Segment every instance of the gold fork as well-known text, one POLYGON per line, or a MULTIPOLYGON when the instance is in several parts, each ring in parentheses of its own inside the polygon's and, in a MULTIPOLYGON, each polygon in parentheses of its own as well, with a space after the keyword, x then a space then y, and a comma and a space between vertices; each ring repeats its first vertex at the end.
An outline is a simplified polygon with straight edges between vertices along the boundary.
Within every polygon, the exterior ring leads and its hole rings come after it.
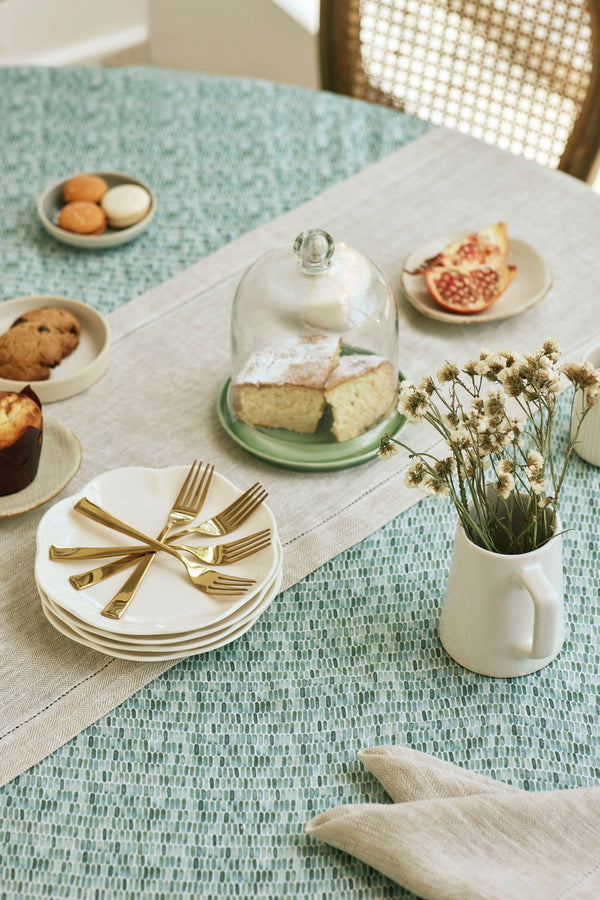
MULTIPOLYGON (((148 553, 145 549, 140 550, 139 546, 100 548, 80 548, 58 547, 52 545, 50 549, 50 558, 54 560, 65 560, 107 557, 115 554, 120 557, 117 561, 95 568, 72 577, 74 586, 79 589, 92 586, 128 567, 148 553)), ((270 546, 270 530, 266 529, 245 538, 222 545, 199 547, 183 546, 175 548, 192 553, 203 565, 225 565, 242 560, 270 546)))
POLYGON ((195 533, 210 536, 220 536, 228 534, 240 525, 267 497, 268 493, 257 481, 226 508, 215 516, 199 524, 187 529, 177 531, 171 538, 174 540, 185 535, 195 533))
MULTIPOLYGON (((220 513, 201 523, 184 530, 180 530, 172 534, 165 540, 163 535, 164 543, 171 543, 188 534, 199 534, 207 536, 222 536, 230 533, 247 519, 264 500, 268 496, 268 492, 257 482, 248 489, 220 513)), ((120 553, 131 552, 131 548, 127 547, 117 548, 72 548, 80 558, 98 558, 109 555, 102 551, 115 549, 120 553)), ((51 554, 52 558, 64 558, 69 548, 51 548, 51 554), (52 556, 55 551, 60 555, 52 556)), ((186 521, 190 521, 196 516, 192 516, 186 521)), ((142 548, 135 547, 138 553, 142 548)))
MULTIPOLYGON (((120 520, 86 498, 82 498, 75 504, 74 509, 91 519, 140 541, 150 546, 155 550, 164 550, 178 559, 184 566, 193 585, 204 592, 230 596, 243 594, 251 586, 255 584, 255 580, 236 577, 218 573, 197 562, 192 562, 183 556, 181 552, 170 545, 154 539, 120 520)), ((80 589, 88 585, 79 583, 78 576, 71 576, 70 580, 74 587, 80 589)))
MULTIPOLYGON (((158 540, 162 540, 174 526, 190 523, 199 512, 202 507, 208 492, 214 471, 214 467, 207 464, 201 476, 202 463, 198 464, 194 461, 184 481, 169 513, 165 524, 158 536, 158 540)), ((120 619, 128 608, 141 584, 154 558, 155 553, 150 553, 139 559, 134 571, 128 578, 119 591, 103 609, 100 614, 110 618, 120 619)))
MULTIPOLYGON (((270 545, 270 529, 263 529, 244 538, 218 545, 174 545, 179 549, 185 550, 197 557, 199 561, 209 565, 223 565, 240 560, 251 554, 263 549, 270 545)), ((49 559, 55 560, 94 559, 116 557, 127 557, 134 559, 147 554, 149 550, 138 545, 122 545, 102 547, 73 547, 57 545, 51 545, 49 549, 49 559)), ((172 544, 180 536, 176 534, 162 540, 166 543, 172 544)))
MULTIPOLYGON (((265 499, 268 492, 257 482, 248 489, 221 512, 202 523, 185 530, 179 531, 170 536, 169 543, 183 536, 194 533, 212 536, 221 536, 229 533, 243 523, 265 499)), ((101 567, 82 573, 77 577, 82 579, 82 586, 90 586, 130 566, 139 556, 139 550, 136 549, 136 556, 131 555, 113 563, 108 563, 101 567)), ((128 589, 134 578, 133 573, 127 584, 128 589)), ((124 600, 120 592, 118 596, 121 604, 124 600)))
POLYGON ((270 529, 264 529, 247 537, 225 544, 195 547, 187 545, 175 545, 179 548, 193 554, 202 562, 207 565, 226 565, 240 561, 265 549, 271 544, 270 529))
MULTIPOLYGON (((165 525, 158 536, 159 541, 165 537, 173 527, 191 522, 201 509, 208 492, 214 471, 214 467, 207 464, 202 476, 200 477, 202 463, 196 468, 198 462, 195 461, 182 485, 170 511, 165 525)), ((101 611, 101 615, 109 618, 120 619, 130 605, 154 559, 155 553, 150 553, 139 559, 134 570, 117 593, 101 611)))

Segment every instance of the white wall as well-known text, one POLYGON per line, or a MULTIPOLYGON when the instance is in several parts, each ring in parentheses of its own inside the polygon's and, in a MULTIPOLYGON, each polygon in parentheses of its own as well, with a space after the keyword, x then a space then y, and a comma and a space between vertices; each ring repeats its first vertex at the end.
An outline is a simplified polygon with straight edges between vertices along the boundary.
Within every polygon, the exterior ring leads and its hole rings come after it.
POLYGON ((0 65, 23 64, 59 65, 98 63, 109 65, 148 63, 165 67, 262 78, 317 88, 319 84, 317 35, 318 31, 319 0, 0 0, 0 65))
POLYGON ((147 0, 3 0, 0 4, 0 64, 36 64, 59 65, 76 63, 101 57, 141 43, 147 40, 147 0))
POLYGON ((149 56, 152 63, 161 66, 261 78, 315 88, 319 86, 318 49, 318 0, 191 0, 149 0, 149 56))

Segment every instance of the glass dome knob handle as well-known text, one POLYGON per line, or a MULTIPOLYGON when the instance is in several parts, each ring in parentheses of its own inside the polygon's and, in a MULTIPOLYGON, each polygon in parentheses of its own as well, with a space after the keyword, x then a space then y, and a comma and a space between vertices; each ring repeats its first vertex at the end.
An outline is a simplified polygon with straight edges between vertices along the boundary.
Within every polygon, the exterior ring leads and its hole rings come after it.
POLYGON ((303 271, 307 274, 318 274, 326 271, 329 266, 335 247, 333 239, 328 233, 320 229, 312 229, 303 232, 297 237, 294 243, 294 252, 303 271))

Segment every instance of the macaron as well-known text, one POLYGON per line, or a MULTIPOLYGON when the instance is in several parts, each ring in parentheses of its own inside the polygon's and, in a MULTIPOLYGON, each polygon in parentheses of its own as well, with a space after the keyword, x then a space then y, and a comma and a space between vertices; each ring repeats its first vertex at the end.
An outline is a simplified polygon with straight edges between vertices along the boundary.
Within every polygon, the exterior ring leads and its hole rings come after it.
POLYGON ((63 197, 66 202, 79 201, 83 201, 95 203, 99 203, 102 197, 108 189, 108 185, 105 180, 99 176, 90 174, 81 174, 69 179, 64 186, 63 191, 63 197))
POLYGON ((105 213, 109 225, 114 228, 124 228, 132 225, 143 219, 150 209, 151 201, 150 194, 141 186, 134 184, 122 184, 111 188, 105 193, 100 202, 105 213))
POLYGON ((57 223, 63 229, 84 235, 98 235, 104 232, 106 228, 106 216, 101 206, 96 203, 84 201, 72 201, 62 207, 58 214, 57 223))

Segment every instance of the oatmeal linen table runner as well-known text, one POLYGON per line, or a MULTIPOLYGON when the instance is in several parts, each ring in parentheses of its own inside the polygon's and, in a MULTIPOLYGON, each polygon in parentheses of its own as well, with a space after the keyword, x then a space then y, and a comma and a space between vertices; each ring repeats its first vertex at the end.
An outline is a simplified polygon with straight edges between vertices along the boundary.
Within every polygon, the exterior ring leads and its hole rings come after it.
MULTIPOLYGON (((383 525, 422 497, 402 484, 407 456, 329 474, 280 470, 250 456, 223 433, 216 414, 216 397, 229 369, 229 323, 234 290, 245 268, 262 253, 280 244, 291 244, 300 230, 317 226, 369 255, 387 274, 399 296, 402 262, 413 249, 437 236, 463 228, 478 228, 504 219, 511 234, 532 243, 553 269, 554 286, 544 301, 520 316, 488 325, 446 324, 424 318, 400 297, 400 363, 404 372, 415 381, 446 358, 466 359, 484 347, 532 350, 548 336, 558 336, 567 354, 578 358, 598 330, 597 295, 600 278, 600 259, 589 250, 600 240, 600 198, 583 184, 442 128, 413 142, 304 205, 228 245, 165 284, 131 301, 108 317, 113 337, 108 373, 87 392, 46 409, 75 432, 84 447, 81 470, 62 496, 75 492, 95 476, 107 470, 133 465, 157 467, 188 463, 194 456, 213 461, 221 472, 243 487, 258 479, 266 486, 284 545, 284 589, 383 525)), ((3 564, 0 660, 0 783, 6 782, 58 747, 173 664, 145 664, 115 660, 73 643, 55 632, 42 616, 33 576, 36 527, 48 505, 0 524, 3 564)), ((411 427, 403 432, 407 442, 425 449, 431 437, 411 427)))
POLYGON ((517 900, 593 900, 600 896, 600 788, 526 792, 409 748, 384 746, 360 751, 359 758, 384 787, 394 803, 385 804, 348 802, 314 818, 307 826, 308 833, 366 862, 426 900, 517 900))

